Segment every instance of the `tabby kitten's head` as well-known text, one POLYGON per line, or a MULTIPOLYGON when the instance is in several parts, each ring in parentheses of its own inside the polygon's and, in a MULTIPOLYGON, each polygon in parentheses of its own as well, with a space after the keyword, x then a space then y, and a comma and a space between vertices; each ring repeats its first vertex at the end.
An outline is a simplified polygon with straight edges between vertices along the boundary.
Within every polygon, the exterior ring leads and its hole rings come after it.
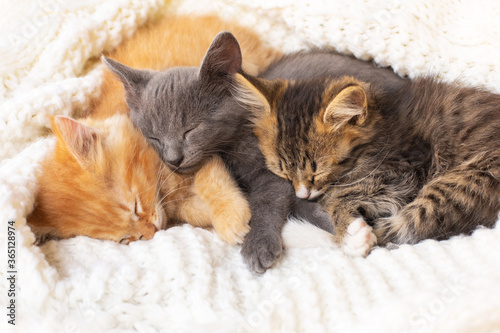
POLYGON ((158 183, 158 172, 161 168, 161 162, 154 150, 146 142, 140 133, 135 129, 127 116, 117 115, 103 121, 76 121, 70 118, 59 116, 54 118, 52 126, 57 139, 55 152, 44 161, 39 179, 39 190, 34 211, 28 217, 28 222, 39 240, 46 237, 65 238, 81 235, 125 243, 141 239, 151 239, 157 230, 165 227, 166 219, 164 211, 160 203, 158 183))
POLYGON ((207 157, 219 152, 220 148, 231 144, 235 135, 246 116, 244 110, 232 96, 231 89, 234 85, 234 76, 242 67, 242 57, 239 45, 234 36, 228 32, 221 32, 215 37, 206 54, 200 67, 174 67, 161 72, 130 68, 111 59, 103 58, 103 62, 122 82, 126 91, 126 98, 132 120, 135 126, 140 129, 148 141, 156 150, 164 162, 177 172, 186 173, 196 171, 207 157))
POLYGON ((342 181, 345 175, 353 168, 362 149, 371 139, 373 134, 372 127, 376 116, 370 112, 369 84, 347 77, 338 80, 322 79, 313 79, 305 81, 269 80, 238 76, 238 99, 254 111, 254 132, 258 138, 260 148, 264 155, 269 169, 276 174, 291 181, 295 189, 296 196, 303 199, 315 199, 324 193, 331 184, 342 181))

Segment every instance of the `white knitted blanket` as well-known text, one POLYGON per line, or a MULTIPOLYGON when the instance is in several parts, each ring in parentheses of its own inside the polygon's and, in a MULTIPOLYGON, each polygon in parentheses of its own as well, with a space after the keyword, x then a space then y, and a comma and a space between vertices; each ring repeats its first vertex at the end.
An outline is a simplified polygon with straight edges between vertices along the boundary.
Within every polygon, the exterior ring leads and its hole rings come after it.
POLYGON ((185 226, 158 232, 153 240, 136 242, 128 246, 81 237, 62 241, 52 241, 39 248, 31 245, 34 239, 25 219, 33 204, 39 162, 53 146, 53 139, 43 137, 51 115, 77 113, 84 109, 91 95, 98 93, 102 68, 95 58, 103 51, 111 49, 148 19, 162 11, 189 13, 216 13, 222 17, 236 19, 254 29, 269 43, 285 51, 292 51, 312 45, 329 44, 344 52, 391 66, 401 75, 436 74, 446 80, 458 80, 500 92, 500 5, 499 1, 417 0, 406 1, 366 0, 327 0, 309 1, 261 0, 243 1, 181 0, 174 4, 165 4, 163 0, 37 0, 0 0, 0 185, 0 327, 2 332, 365 332, 481 332, 500 331, 500 225, 492 230, 479 230, 469 237, 456 237, 448 241, 438 242, 430 240, 414 246, 403 246, 397 250, 375 249, 366 259, 346 257, 339 249, 289 249, 277 267, 260 276, 252 275, 244 265, 238 248, 225 245, 212 232, 185 226), (16 327, 7 323, 10 303, 7 258, 7 221, 16 221, 16 327))

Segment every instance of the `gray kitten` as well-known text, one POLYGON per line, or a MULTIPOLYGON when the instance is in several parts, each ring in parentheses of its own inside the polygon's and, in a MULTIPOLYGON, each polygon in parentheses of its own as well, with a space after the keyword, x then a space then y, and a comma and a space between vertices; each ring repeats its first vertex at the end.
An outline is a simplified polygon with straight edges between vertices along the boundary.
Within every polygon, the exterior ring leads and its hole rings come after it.
POLYGON ((252 271, 262 273, 276 262, 282 252, 281 230, 289 214, 302 218, 327 231, 333 233, 333 224, 328 214, 316 203, 295 198, 293 187, 288 181, 277 176, 266 168, 265 159, 260 150, 250 122, 250 112, 233 97, 236 81, 235 74, 241 73, 242 58, 239 44, 230 32, 222 32, 217 35, 208 50, 200 67, 185 67, 171 68, 161 72, 134 69, 107 58, 102 58, 106 64, 120 79, 124 85, 131 118, 136 127, 140 129, 149 142, 157 151, 164 162, 174 170, 181 173, 189 173, 197 170, 210 155, 219 154, 238 183, 247 194, 252 212, 251 229, 243 241, 242 255, 252 271))

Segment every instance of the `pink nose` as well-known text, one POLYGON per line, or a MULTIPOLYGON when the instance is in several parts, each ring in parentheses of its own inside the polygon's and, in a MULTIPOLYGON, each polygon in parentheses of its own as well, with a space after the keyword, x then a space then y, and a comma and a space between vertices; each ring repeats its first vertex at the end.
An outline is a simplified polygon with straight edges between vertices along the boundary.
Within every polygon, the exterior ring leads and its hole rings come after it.
POLYGON ((308 199, 310 195, 310 191, 303 185, 301 184, 297 190, 296 191, 296 196, 299 198, 304 199, 308 199))

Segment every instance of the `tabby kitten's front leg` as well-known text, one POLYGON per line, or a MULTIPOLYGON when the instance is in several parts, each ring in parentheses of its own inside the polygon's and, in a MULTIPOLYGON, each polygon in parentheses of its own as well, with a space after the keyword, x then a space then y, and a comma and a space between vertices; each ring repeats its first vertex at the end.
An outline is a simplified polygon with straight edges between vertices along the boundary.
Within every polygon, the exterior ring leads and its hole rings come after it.
POLYGON ((354 181, 349 186, 345 184, 331 185, 329 189, 319 201, 331 216, 336 229, 336 235, 337 243, 343 248, 345 253, 354 256, 365 256, 375 244, 379 243, 379 237, 383 237, 387 230, 376 231, 380 226, 381 217, 388 216, 393 216, 409 201, 408 197, 412 196, 410 189, 412 183, 400 184, 400 174, 380 167, 377 171, 373 171, 370 177, 363 176, 362 180, 354 181), (367 221, 373 222, 374 231, 367 221), (401 195, 404 191, 407 195, 401 195))
POLYGON ((367 224, 365 220, 357 211, 356 207, 357 203, 341 200, 332 199, 329 204, 325 205, 325 208, 332 218, 336 231, 336 241, 346 254, 353 256, 366 256, 373 247, 377 243, 377 239, 373 231, 372 227, 367 224))

